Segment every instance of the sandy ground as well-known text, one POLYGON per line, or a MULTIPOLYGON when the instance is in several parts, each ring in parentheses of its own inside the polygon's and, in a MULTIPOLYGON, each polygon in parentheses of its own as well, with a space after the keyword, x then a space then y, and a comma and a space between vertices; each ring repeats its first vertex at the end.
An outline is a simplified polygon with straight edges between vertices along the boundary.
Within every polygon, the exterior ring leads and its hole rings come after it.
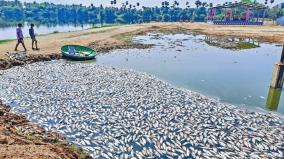
MULTIPOLYGON (((116 48, 123 46, 127 47, 129 43, 128 39, 123 35, 134 35, 152 31, 162 32, 165 31, 175 32, 180 31, 190 31, 204 34, 222 36, 226 36, 247 37, 254 38, 258 39, 262 41, 273 42, 277 43, 284 44, 284 26, 263 25, 265 26, 229 26, 215 25, 204 23, 149 23, 145 24, 129 25, 124 25, 90 29, 76 32, 60 33, 53 34, 40 36, 38 37, 39 45, 41 49, 40 51, 31 51, 31 41, 28 37, 24 40, 28 48, 28 55, 47 55, 53 53, 60 53, 61 46, 68 44, 77 44, 87 46, 91 46, 99 51, 103 51, 116 48)), ((0 44, 0 59, 7 59, 6 53, 13 51, 16 41, 11 41, 11 42, 0 44)), ((22 49, 21 47, 18 49, 22 49)))

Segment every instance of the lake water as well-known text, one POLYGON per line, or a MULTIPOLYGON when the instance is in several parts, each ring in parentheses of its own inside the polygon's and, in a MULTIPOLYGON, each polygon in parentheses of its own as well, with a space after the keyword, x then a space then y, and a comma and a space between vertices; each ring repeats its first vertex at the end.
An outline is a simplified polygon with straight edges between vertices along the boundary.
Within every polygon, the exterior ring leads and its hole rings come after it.
MULTIPOLYGON (((41 35, 48 34, 55 32, 69 32, 82 30, 90 28, 91 28, 95 25, 89 24, 66 24, 62 25, 56 24, 58 25, 53 24, 55 25, 45 25, 35 26, 35 31, 37 35, 41 35)), ((8 27, 0 28, 0 40, 12 39, 16 39, 16 26, 11 26, 13 27, 8 27)), ((25 23, 23 28, 23 32, 25 37, 29 37, 29 27, 28 23, 25 23)))
MULTIPOLYGON (((147 44, 157 44, 154 48, 142 50, 137 49, 123 50, 116 50, 106 54, 100 54, 97 58, 97 63, 109 65, 127 69, 132 69, 149 73, 157 77, 177 86, 193 90, 203 94, 218 98, 222 101, 250 108, 272 109, 283 115, 284 113, 284 96, 280 97, 278 107, 267 104, 266 106, 274 64, 280 60, 282 47, 272 44, 255 42, 255 40, 249 40, 260 46, 252 49, 237 50, 225 49, 215 46, 211 46, 204 40, 209 38, 202 35, 181 34, 171 35, 160 35, 150 34, 145 36, 137 36, 134 40, 147 44)), ((276 104, 277 102, 277 96, 269 100, 276 104)), ((276 94, 280 95, 283 90, 278 90, 276 94)))
MULTIPOLYGON (((62 60, 35 63, 21 67, 16 67, 0 72, 0 96, 4 103, 9 104, 14 112, 26 116, 30 120, 49 130, 61 133, 71 142, 78 145, 88 152, 95 158, 130 158, 134 156, 138 158, 192 158, 207 158, 213 158, 217 156, 223 156, 229 158, 250 158, 259 155, 272 158, 282 157, 283 125, 274 115, 247 112, 225 104, 221 104, 212 99, 203 97, 189 91, 183 91, 138 71, 146 72, 179 87, 186 88, 211 96, 219 98, 223 101, 239 105, 248 108, 265 110, 268 91, 270 92, 269 103, 276 104, 281 95, 281 91, 269 90, 269 84, 271 79, 274 63, 279 60, 281 47, 270 44, 260 44, 254 40, 233 38, 222 40, 200 35, 196 36, 189 34, 166 35, 160 34, 150 34, 143 36, 138 36, 134 40, 149 44, 157 44, 154 48, 142 50, 137 49, 115 50, 109 53, 99 55, 95 61, 87 61, 83 64, 62 60), (219 48, 221 46, 227 48, 237 44, 258 48, 237 51, 219 48), (129 69, 133 69, 137 71, 115 69, 111 66, 129 69), (107 67, 102 65, 111 65, 107 67)), ((283 96, 279 108, 273 107, 272 109, 283 115, 283 96)))

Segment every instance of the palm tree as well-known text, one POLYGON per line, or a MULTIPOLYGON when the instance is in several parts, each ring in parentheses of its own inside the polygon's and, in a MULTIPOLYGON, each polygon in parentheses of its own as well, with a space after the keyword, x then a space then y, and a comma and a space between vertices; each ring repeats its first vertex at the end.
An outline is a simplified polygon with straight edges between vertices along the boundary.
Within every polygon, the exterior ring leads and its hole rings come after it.
POLYGON ((198 0, 196 1, 195 2, 196 8, 200 8, 199 7, 201 4, 202 3, 198 0))
POLYGON ((167 8, 170 4, 168 1, 165 1, 165 5, 167 8))
MULTIPOLYGON (((272 9, 272 5, 274 2, 274 0, 270 0, 271 6, 272 9)), ((275 23, 275 19, 273 18, 272 17, 273 21, 273 25, 275 23)))
POLYGON ((174 5, 177 6, 179 6, 179 3, 176 1, 174 1, 174 5))
POLYGON ((100 6, 99 16, 100 14, 100 21, 102 27, 103 25, 103 11, 104 9, 102 3, 100 6))
POLYGON ((188 2, 186 2, 186 6, 189 10, 190 7, 190 3, 188 2))
POLYGON ((195 19, 197 10, 198 10, 202 3, 200 0, 196 0, 198 1, 195 1, 196 8, 193 14, 192 20, 194 21, 195 19))

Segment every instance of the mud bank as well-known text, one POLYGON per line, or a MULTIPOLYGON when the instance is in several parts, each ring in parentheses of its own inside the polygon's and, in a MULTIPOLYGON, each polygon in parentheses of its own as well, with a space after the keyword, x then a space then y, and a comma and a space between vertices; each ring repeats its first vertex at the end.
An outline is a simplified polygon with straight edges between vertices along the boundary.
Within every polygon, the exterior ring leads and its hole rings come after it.
POLYGON ((49 61, 62 58, 60 54, 41 55, 29 55, 23 52, 19 52, 17 53, 11 53, 7 55, 10 58, 6 59, 0 59, 0 70, 8 69, 14 67, 14 66, 18 66, 32 63, 42 61, 49 61))
POLYGON ((57 159, 75 159, 79 158, 86 159, 90 158, 87 154, 83 152, 80 148, 76 146, 66 142, 64 137, 56 133, 46 131, 42 128, 34 124, 29 121, 23 116, 16 115, 10 111, 10 107, 7 106, 0 103, 0 158, 15 158, 28 159, 35 158, 40 159, 44 158, 57 159))

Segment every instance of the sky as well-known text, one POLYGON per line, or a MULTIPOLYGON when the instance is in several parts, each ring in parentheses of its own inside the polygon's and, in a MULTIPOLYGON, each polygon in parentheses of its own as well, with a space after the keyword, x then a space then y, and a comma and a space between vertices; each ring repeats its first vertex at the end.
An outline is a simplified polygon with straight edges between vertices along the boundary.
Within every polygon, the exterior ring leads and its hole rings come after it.
MULTIPOLYGON (((82 3, 84 5, 89 5, 92 3, 96 6, 100 6, 98 5, 102 4, 105 6, 110 5, 110 1, 112 0, 21 0, 19 1, 31 2, 35 1, 40 2, 45 2, 45 1, 54 3, 59 4, 57 3, 64 4, 74 4, 72 3, 78 4, 82 3)), ((136 4, 138 1, 141 5, 146 6, 160 6, 162 2, 162 1, 166 1, 164 0, 128 0, 130 3, 136 4)), ((236 0, 201 0, 203 2, 205 1, 209 3, 211 2, 215 5, 217 4, 221 4, 225 2, 235 2, 236 0)), ((176 0, 180 3, 181 7, 185 6, 186 1, 187 2, 190 2, 191 6, 195 6, 194 4, 195 0, 176 0)), ((284 0, 275 0, 274 4, 278 4, 284 2, 284 0)), ((117 0, 117 3, 120 4, 124 3, 126 0, 117 0)), ((256 0, 259 2, 263 3, 265 0, 256 0)), ((175 0, 168 0, 169 2, 173 2, 175 0)), ((240 1, 241 0, 237 0, 238 1, 240 1)))

